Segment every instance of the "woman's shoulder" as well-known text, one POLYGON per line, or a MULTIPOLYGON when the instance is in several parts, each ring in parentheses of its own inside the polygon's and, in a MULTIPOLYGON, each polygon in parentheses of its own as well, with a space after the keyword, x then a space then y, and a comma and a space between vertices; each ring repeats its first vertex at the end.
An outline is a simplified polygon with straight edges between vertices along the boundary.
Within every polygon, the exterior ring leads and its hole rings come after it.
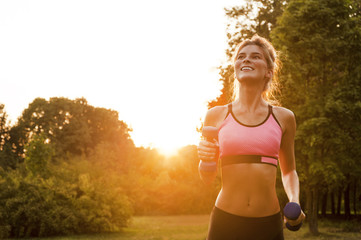
POLYGON ((207 126, 217 126, 220 122, 224 120, 228 112, 228 104, 226 105, 216 106, 208 110, 205 118, 204 125, 207 126))
POLYGON ((278 106, 273 106, 273 112, 275 116, 281 125, 284 131, 286 128, 295 126, 296 122, 295 121, 295 114, 290 110, 284 107, 278 106))
POLYGON ((273 106, 273 110, 274 114, 279 116, 280 117, 284 118, 291 119, 293 118, 294 120, 295 116, 294 113, 290 110, 284 107, 278 106, 273 106))

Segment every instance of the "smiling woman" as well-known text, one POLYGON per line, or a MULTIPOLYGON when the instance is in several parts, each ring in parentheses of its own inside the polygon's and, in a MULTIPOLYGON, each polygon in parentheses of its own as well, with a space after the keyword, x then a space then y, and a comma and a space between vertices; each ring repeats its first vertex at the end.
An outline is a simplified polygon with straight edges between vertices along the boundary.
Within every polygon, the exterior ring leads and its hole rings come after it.
MULTIPOLYGON (((219 193, 211 215, 209 230, 207 240, 242 239, 263 239, 284 240, 281 213, 275 186, 277 173, 277 166, 280 165, 283 185, 290 202, 299 205, 299 182, 296 170, 294 151, 294 139, 296 127, 294 114, 288 109, 272 106, 266 94, 273 79, 273 74, 277 69, 277 54, 271 43, 266 39, 255 34, 251 39, 247 39, 238 44, 234 54, 234 80, 239 86, 237 98, 225 105, 212 108, 208 111, 203 126, 215 127, 218 132, 218 145, 206 139, 201 141, 198 147, 198 154, 200 159, 199 172, 201 179, 206 183, 210 183, 216 179, 218 167, 211 170, 201 167, 203 162, 214 162, 221 165, 222 179, 222 188, 219 193), (219 162, 217 152, 219 152, 219 162)), ((305 217, 301 210, 296 222, 288 222, 293 226, 299 225, 305 217)))

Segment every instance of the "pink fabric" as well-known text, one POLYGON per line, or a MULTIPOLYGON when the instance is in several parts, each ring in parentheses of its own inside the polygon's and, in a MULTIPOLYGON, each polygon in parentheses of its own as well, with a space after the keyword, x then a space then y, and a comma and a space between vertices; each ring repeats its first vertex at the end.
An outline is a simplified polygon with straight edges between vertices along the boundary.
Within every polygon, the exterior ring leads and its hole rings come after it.
MULTIPOLYGON (((243 125, 234 119, 233 115, 230 113, 219 128, 219 134, 218 134, 220 149, 220 157, 232 155, 257 155, 268 156, 278 158, 282 135, 282 130, 272 114, 269 114, 268 117, 263 124, 256 126, 247 126, 243 125)), ((262 161, 271 161, 268 157, 262 161)), ((274 159, 273 160, 278 161, 274 159)))
POLYGON ((277 159, 268 157, 261 157, 261 162, 265 163, 269 163, 273 164, 277 166, 278 164, 278 163, 277 159))

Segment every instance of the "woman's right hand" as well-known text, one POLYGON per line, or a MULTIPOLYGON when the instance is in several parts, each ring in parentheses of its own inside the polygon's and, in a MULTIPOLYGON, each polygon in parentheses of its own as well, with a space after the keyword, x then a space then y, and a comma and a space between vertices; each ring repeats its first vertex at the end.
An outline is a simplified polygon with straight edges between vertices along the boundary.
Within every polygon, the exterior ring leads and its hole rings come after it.
POLYGON ((217 161, 218 155, 218 150, 219 146, 217 142, 212 142, 205 140, 201 140, 197 148, 198 152, 198 155, 199 159, 206 162, 217 161))

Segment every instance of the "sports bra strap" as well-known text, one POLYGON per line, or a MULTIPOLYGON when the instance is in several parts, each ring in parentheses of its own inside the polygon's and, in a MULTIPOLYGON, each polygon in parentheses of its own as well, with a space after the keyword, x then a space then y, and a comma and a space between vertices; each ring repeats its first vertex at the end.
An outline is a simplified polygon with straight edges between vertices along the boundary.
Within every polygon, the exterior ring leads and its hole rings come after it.
POLYGON ((229 103, 228 106, 228 114, 227 115, 231 113, 232 113, 232 103, 229 103))
POLYGON ((224 120, 231 114, 232 116, 232 103, 229 103, 228 106, 228 111, 224 119, 224 120))

